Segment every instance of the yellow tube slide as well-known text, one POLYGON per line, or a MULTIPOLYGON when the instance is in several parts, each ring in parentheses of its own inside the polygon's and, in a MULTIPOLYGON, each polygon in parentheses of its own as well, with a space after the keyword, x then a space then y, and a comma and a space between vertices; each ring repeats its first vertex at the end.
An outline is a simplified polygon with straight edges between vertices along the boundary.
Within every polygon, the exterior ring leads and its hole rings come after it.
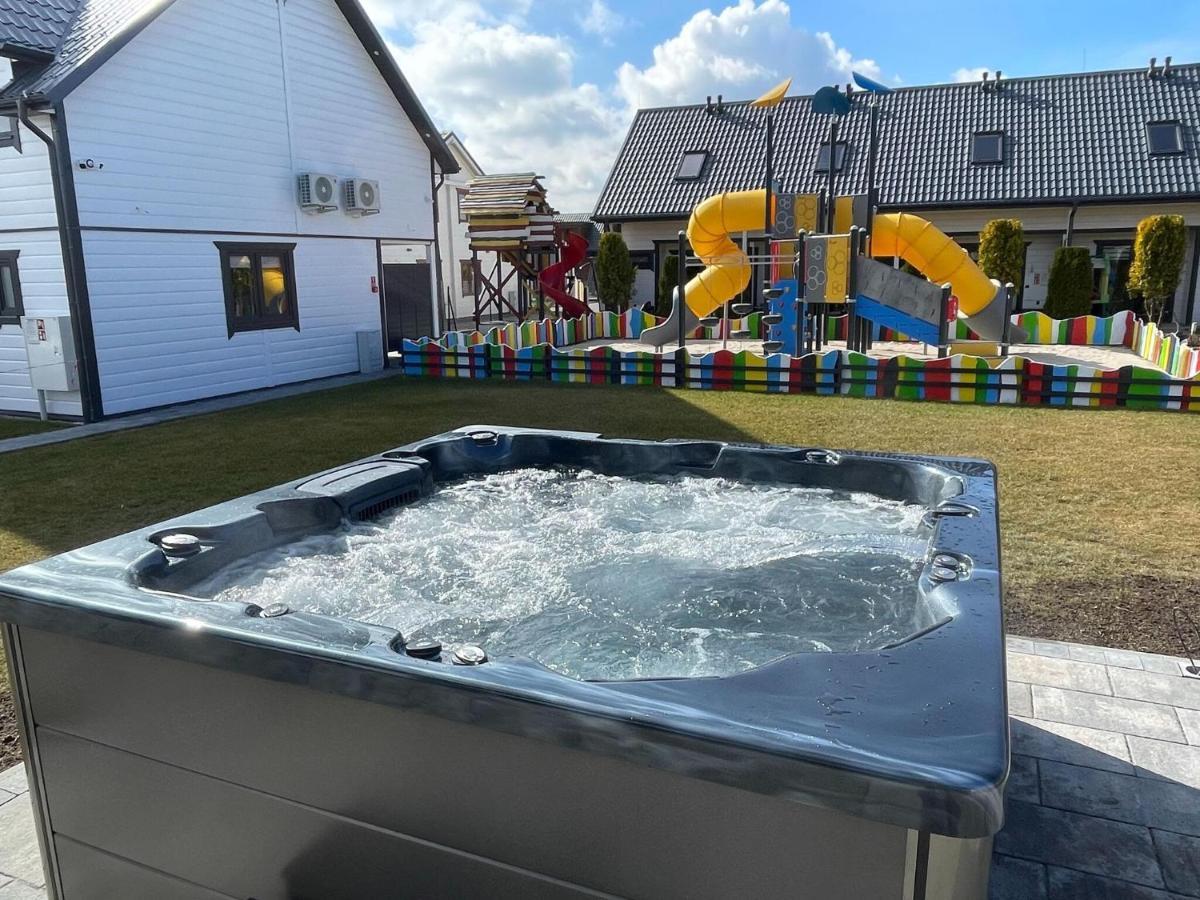
POLYGON ((703 317, 741 293, 751 281, 751 269, 747 256, 731 238, 731 234, 743 231, 759 231, 763 226, 767 193, 762 189, 713 195, 693 209, 687 228, 687 236, 693 252, 706 265, 705 269, 686 284, 684 291, 687 306, 697 317, 703 317))
POLYGON ((968 316, 977 314, 990 304, 997 292, 997 287, 978 267, 963 248, 934 225, 921 217, 906 213, 875 215, 870 241, 870 255, 877 257, 899 257, 913 266, 935 284, 950 283, 953 294, 958 298, 959 311, 968 316))

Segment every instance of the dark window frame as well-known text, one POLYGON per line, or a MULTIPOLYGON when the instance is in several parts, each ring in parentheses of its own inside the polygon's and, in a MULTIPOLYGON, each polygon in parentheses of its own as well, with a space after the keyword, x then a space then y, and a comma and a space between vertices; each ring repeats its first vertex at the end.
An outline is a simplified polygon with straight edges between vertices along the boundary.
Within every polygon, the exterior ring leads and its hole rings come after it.
POLYGON ((1006 132, 998 129, 974 131, 971 138, 970 156, 972 165, 1004 165, 1006 157, 1006 132), (995 158, 980 158, 978 144, 979 138, 998 138, 997 148, 999 152, 995 158))
POLYGON ((0 250, 0 267, 7 267, 11 270, 13 290, 13 312, 5 312, 4 307, 0 305, 0 325, 9 324, 19 324, 21 319, 25 315, 18 263, 19 250, 0 250))
POLYGON ((1185 152, 1182 123, 1176 119, 1150 121, 1146 123, 1146 143, 1149 156, 1168 156, 1179 155, 1185 152), (1173 126, 1176 145, 1171 149, 1155 149, 1152 137, 1152 129, 1164 126, 1173 126))
POLYGON ((20 125, 18 118, 14 115, 7 116, 8 122, 8 127, 7 131, 0 131, 0 148, 14 148, 18 153, 22 153, 20 125))
POLYGON ((708 167, 710 151, 701 149, 690 149, 682 152, 676 168, 674 181, 698 181, 703 178, 708 167), (700 164, 695 175, 681 175, 685 161, 696 156, 701 157, 700 164))
POLYGON ((294 260, 295 243, 251 243, 214 241, 219 255, 228 333, 230 340, 236 334, 240 333, 289 328, 300 331, 294 260), (263 312, 261 260, 262 256, 278 256, 283 262, 285 288, 291 301, 288 315, 280 317, 268 317, 263 312), (235 304, 232 274, 229 263, 233 256, 249 256, 251 260, 253 295, 255 314, 252 318, 237 318, 234 313, 235 304))
MULTIPOLYGON (((830 158, 830 142, 826 140, 819 143, 817 155, 814 167, 814 172, 826 174, 829 172, 830 158)), ((835 142, 832 157, 835 172, 842 172, 845 168, 848 151, 848 142, 840 140, 835 142)))
POLYGON ((473 297, 475 292, 474 261, 459 259, 460 288, 462 297, 473 297))

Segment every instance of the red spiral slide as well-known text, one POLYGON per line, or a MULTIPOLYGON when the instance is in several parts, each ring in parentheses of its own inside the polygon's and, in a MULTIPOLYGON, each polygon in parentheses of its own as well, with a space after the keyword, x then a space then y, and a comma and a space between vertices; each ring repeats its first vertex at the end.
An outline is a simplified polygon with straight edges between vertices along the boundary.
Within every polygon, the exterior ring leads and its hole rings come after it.
POLYGON ((566 245, 560 245, 560 261, 540 271, 539 281, 545 296, 556 302, 567 318, 576 318, 586 314, 590 311, 586 304, 564 290, 565 274, 581 263, 587 257, 588 241, 582 236, 573 232, 566 232, 566 245))

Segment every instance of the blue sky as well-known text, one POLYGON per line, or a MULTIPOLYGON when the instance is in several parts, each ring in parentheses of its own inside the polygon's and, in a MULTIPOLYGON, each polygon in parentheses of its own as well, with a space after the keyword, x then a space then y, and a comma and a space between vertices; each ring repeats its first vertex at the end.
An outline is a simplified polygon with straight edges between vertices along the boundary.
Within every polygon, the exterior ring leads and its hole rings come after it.
POLYGON ((795 78, 795 92, 807 93, 825 84, 844 83, 853 68, 893 84, 912 85, 978 78, 979 69, 1002 69, 1007 76, 1141 66, 1152 56, 1172 55, 1177 62, 1200 60, 1200 2, 1169 0, 1154 3, 1010 1, 999 2, 787 2, 783 0, 726 0, 709 4, 679 0, 438 0, 363 0, 408 77, 441 127, 455 131, 485 168, 493 172, 534 170, 545 176, 552 204, 565 211, 590 210, 634 112, 638 107, 703 101, 705 94, 750 98, 785 77, 795 78))

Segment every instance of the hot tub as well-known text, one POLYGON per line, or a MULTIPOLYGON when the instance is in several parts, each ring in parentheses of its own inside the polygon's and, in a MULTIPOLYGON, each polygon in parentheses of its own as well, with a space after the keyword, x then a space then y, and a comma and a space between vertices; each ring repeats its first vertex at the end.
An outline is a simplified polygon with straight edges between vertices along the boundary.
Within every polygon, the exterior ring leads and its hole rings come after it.
POLYGON ((0 578, 0 610, 52 896, 185 898, 534 897, 723 898, 753 894, 823 898, 985 898, 992 836, 1001 827, 1008 754, 995 471, 984 461, 701 442, 609 440, 593 434, 476 426, 448 433, 12 571, 0 578))

